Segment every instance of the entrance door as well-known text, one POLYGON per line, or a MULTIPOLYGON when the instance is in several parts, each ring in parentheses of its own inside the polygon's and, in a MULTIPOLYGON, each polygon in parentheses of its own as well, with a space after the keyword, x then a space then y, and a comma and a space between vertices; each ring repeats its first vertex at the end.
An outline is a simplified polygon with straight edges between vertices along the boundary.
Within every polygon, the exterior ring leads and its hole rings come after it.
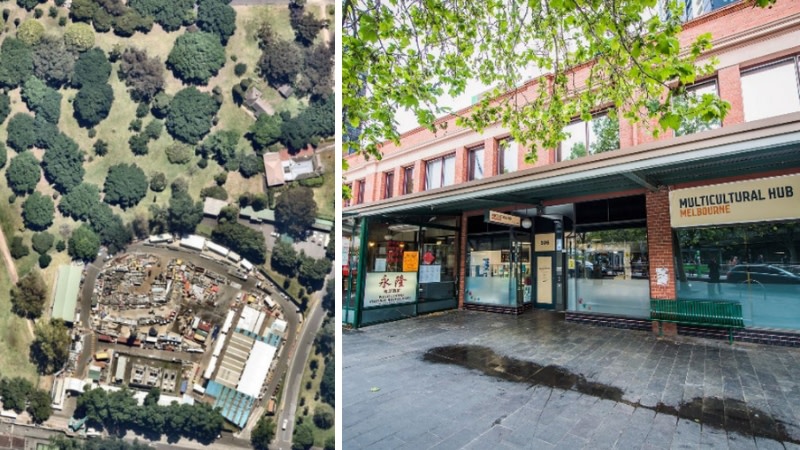
POLYGON ((530 234, 522 233, 514 233, 512 237, 511 278, 509 288, 509 295, 516 300, 516 305, 519 306, 532 303, 532 290, 531 249, 530 234))

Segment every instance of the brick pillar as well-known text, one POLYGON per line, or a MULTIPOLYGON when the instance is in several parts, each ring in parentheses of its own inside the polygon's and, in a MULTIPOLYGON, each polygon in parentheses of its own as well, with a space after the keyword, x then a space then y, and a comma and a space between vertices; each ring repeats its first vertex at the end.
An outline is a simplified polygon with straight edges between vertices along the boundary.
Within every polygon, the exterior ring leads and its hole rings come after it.
POLYGON ((484 149, 484 157, 485 161, 484 168, 484 178, 486 178, 497 175, 497 159, 498 141, 493 138, 485 140, 484 149))
POLYGON ((459 254, 461 255, 458 262, 459 265, 458 270, 459 274, 458 289, 457 296, 458 294, 458 309, 464 309, 464 297, 466 282, 466 273, 467 266, 466 262, 467 258, 467 229, 468 217, 466 213, 462 213, 461 221, 459 247, 459 254))
POLYGON ((728 126, 744 122, 744 110, 741 85, 740 71, 738 66, 731 66, 719 70, 717 75, 718 77, 718 87, 720 98, 724 99, 730 103, 731 107, 723 122, 723 126, 728 126))
POLYGON ((466 147, 461 146, 456 149, 455 158, 455 182, 456 184, 468 181, 468 152, 466 147))
MULTIPOLYGON (((646 192, 647 225, 650 286, 650 298, 655 299, 676 299, 675 271, 673 253, 673 245, 672 232, 669 214, 669 189, 661 187, 657 192, 646 192), (660 269, 665 269, 667 276, 666 285, 658 285, 657 274, 660 269)), ((673 323, 662 323, 663 334, 667 336, 673 336, 677 334, 677 326, 673 323)), ((659 333, 658 322, 653 322, 653 333, 659 333)))
POLYGON ((404 180, 402 179, 404 174, 403 167, 396 167, 393 171, 394 175, 393 184, 393 197, 397 197, 403 194, 402 188, 404 180))
POLYGON ((414 185, 414 192, 421 192, 424 190, 425 182, 425 161, 421 160, 417 160, 414 165, 414 174, 415 178, 414 185))

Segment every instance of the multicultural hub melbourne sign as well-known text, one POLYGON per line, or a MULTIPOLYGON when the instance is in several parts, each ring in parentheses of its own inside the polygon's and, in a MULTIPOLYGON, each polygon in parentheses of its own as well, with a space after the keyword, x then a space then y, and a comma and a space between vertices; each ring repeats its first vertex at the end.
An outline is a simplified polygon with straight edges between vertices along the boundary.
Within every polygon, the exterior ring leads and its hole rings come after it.
POLYGON ((416 301, 417 285, 417 274, 406 272, 374 272, 376 273, 367 273, 363 307, 365 308, 412 303, 416 301))
POLYGON ((674 228, 794 219, 800 215, 800 175, 785 176, 759 179, 676 190, 670 192, 670 210, 671 224, 674 228))

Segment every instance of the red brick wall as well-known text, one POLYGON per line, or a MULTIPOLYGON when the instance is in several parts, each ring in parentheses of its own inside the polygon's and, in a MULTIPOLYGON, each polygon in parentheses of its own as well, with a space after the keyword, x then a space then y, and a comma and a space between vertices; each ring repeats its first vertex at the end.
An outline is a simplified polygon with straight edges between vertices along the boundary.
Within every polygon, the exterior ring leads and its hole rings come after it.
MULTIPOLYGON (((669 214, 669 191, 665 187, 658 191, 646 193, 648 248, 650 275, 650 297, 654 299, 669 299, 673 300, 676 298, 675 269, 674 265, 672 232, 669 214), (659 286, 657 282, 656 271, 659 267, 667 269, 668 279, 666 286, 659 286)), ((673 336, 677 334, 676 323, 662 323, 659 331, 659 324, 654 321, 652 325, 653 332, 657 334, 662 333, 668 336, 673 336)))
POLYGON ((464 302, 465 283, 466 275, 467 241, 467 229, 468 217, 467 213, 463 213, 461 219, 461 226, 459 249, 460 259, 459 263, 458 300, 458 308, 463 310, 464 302))
POLYGON ((731 66, 719 70, 717 76, 718 89, 720 97, 724 99, 730 103, 731 107, 723 122, 723 127, 745 122, 744 116, 741 81, 739 66, 731 66))

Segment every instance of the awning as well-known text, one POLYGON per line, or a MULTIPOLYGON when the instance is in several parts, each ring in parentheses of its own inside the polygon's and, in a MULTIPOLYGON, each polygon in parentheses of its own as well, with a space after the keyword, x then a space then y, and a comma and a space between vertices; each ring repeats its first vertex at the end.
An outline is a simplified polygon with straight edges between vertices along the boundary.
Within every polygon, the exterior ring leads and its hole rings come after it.
POLYGON ((351 216, 450 214, 515 205, 558 204, 599 195, 611 195, 624 192, 654 190, 662 186, 781 170, 800 168, 800 112, 772 118, 724 127, 714 130, 585 157, 489 178, 407 195, 393 199, 346 208, 343 212, 344 217, 351 216))

